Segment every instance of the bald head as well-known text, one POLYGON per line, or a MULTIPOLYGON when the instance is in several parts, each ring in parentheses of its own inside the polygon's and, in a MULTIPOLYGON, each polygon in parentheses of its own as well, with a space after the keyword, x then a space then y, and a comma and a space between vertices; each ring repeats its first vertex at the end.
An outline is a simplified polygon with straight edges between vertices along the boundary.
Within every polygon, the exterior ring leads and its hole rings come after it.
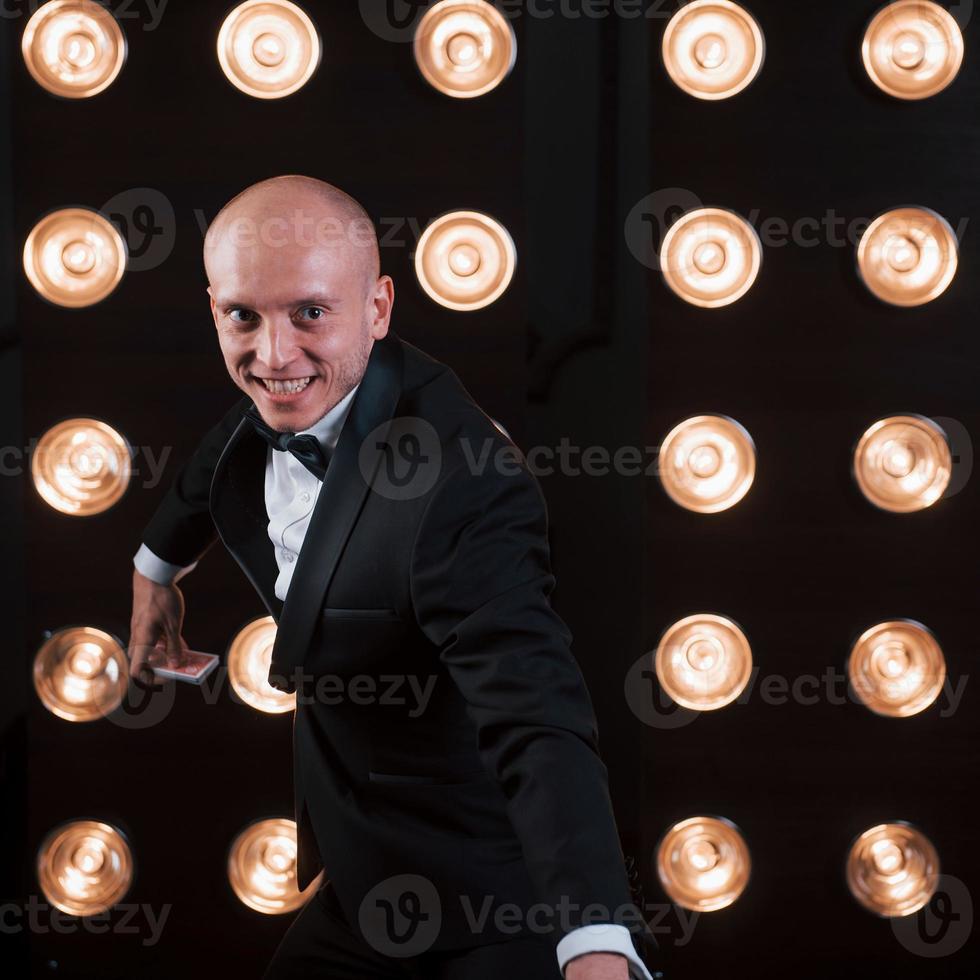
POLYGON ((363 277, 367 289, 373 287, 381 272, 378 241, 374 224, 364 208, 352 197, 337 187, 319 179, 298 175, 285 175, 268 179, 250 186, 230 200, 221 210, 209 227, 204 244, 204 260, 209 282, 213 284, 215 268, 230 250, 306 249, 329 249, 353 272, 363 277))

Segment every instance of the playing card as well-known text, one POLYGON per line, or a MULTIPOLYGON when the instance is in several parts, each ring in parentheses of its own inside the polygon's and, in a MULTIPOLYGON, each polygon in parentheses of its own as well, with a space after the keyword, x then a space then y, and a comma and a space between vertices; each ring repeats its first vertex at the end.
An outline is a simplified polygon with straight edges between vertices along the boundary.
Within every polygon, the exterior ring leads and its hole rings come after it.
POLYGON ((155 676, 162 678, 168 678, 199 685, 217 665, 219 661, 219 656, 203 652, 184 650, 184 659, 180 666, 175 668, 165 667, 154 667, 153 672, 155 676))

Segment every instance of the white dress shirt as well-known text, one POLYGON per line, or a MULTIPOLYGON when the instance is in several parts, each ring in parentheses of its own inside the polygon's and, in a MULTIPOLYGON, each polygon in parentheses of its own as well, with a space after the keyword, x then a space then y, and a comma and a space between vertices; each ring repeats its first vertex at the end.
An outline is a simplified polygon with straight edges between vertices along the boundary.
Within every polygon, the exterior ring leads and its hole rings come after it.
MULTIPOLYGON (((280 600, 285 601, 297 558, 303 543, 322 483, 290 452, 277 451, 268 446, 264 481, 264 497, 269 518, 268 533, 279 571, 273 592, 280 600)), ((313 434, 331 453, 338 442, 340 433, 359 385, 357 385, 320 420, 309 428, 296 434, 313 434)), ((196 567, 196 562, 188 566, 179 566, 162 560, 142 544, 134 559, 134 565, 142 575, 160 584, 174 583, 196 567)))
MULTIPOLYGON (((297 559, 303 543, 322 483, 289 452, 277 451, 268 446, 264 490, 267 513, 269 518, 268 533, 279 570, 274 592, 279 599, 285 601, 297 559)), ((621 954, 629 960, 631 977, 635 980, 652 980, 649 972, 637 956, 627 927, 615 924, 584 926, 572 931, 561 940, 557 947, 558 962, 563 975, 566 963, 587 953, 604 952, 621 954)), ((173 584, 196 567, 197 562, 182 567, 162 560, 142 543, 133 560, 135 568, 147 578, 162 585, 173 584)), ((332 452, 337 443, 359 384, 312 427, 296 434, 312 434, 332 452)))

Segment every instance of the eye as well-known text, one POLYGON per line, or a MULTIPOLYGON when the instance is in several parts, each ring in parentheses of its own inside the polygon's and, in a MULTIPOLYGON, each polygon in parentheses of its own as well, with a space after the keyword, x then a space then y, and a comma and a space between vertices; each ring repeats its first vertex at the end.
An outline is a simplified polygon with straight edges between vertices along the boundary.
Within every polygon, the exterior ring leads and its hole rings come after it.
POLYGON ((315 306, 309 306, 311 307, 302 308, 299 312, 300 318, 304 319, 317 320, 321 319, 326 315, 324 310, 322 308, 315 306))
POLYGON ((234 308, 229 311, 229 316, 233 322, 237 322, 241 323, 250 322, 254 319, 255 315, 252 311, 242 308, 234 308))

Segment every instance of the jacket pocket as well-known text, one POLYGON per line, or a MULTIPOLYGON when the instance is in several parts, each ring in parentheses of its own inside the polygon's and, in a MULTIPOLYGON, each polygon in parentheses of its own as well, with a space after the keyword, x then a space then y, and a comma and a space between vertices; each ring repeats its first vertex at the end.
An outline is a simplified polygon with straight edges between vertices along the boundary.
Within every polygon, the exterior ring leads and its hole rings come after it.
POLYGON ((368 777, 371 782, 393 785, 418 786, 463 784, 477 781, 487 778, 486 770, 481 769, 460 773, 437 775, 428 775, 378 772, 373 770, 368 772, 368 777))
POLYGON ((328 619, 343 619, 354 620, 358 619, 373 620, 400 621, 401 619, 396 610, 388 608, 353 608, 323 607, 322 612, 322 617, 328 619))

